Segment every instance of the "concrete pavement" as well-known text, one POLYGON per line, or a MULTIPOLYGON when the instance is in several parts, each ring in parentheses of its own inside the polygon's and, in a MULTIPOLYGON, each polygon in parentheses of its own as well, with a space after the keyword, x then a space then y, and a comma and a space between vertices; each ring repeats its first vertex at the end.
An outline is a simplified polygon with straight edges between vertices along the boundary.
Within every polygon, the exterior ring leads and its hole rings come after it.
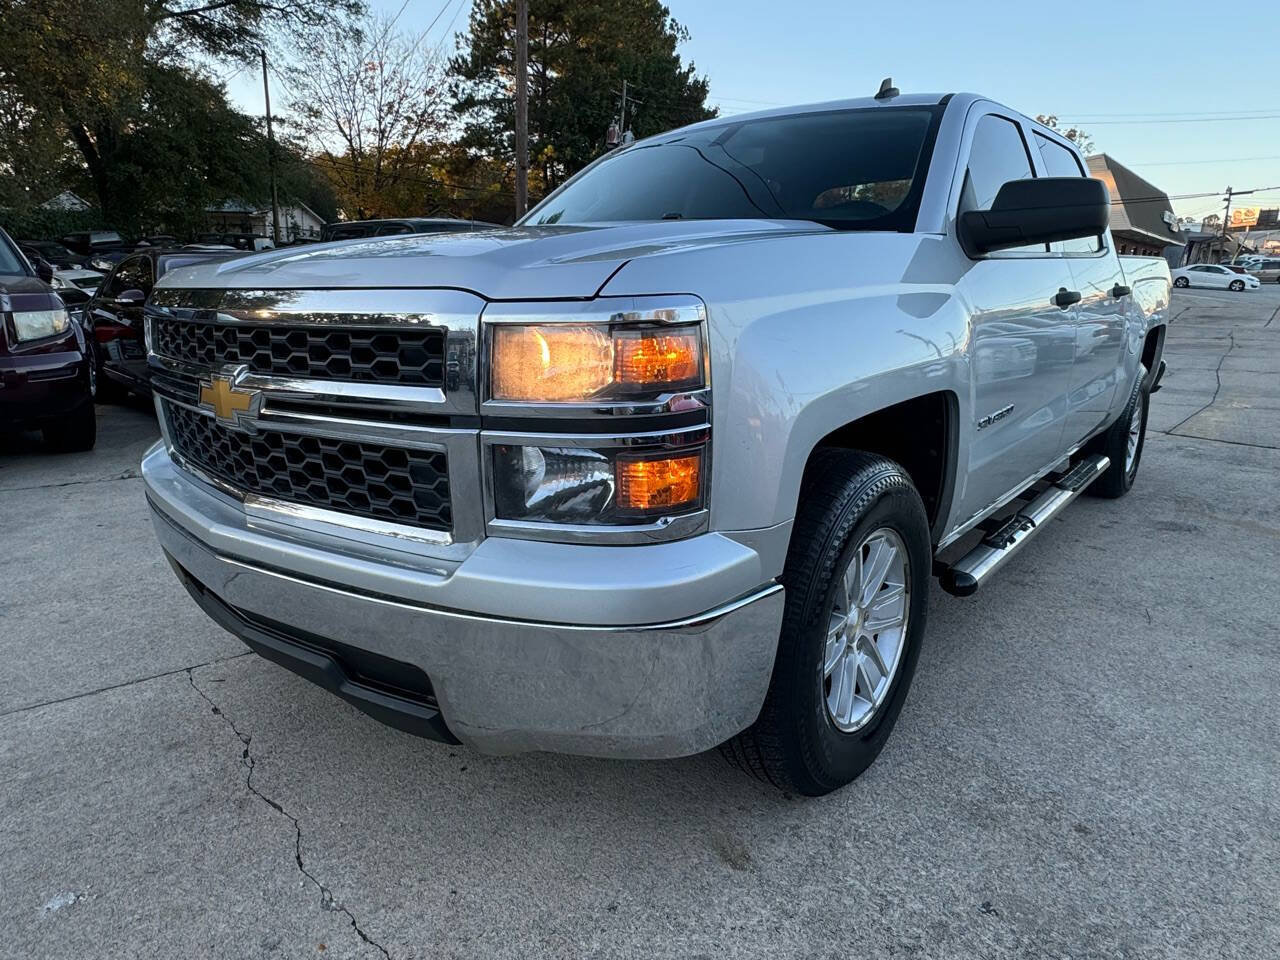
POLYGON ((933 594, 928 638, 903 716, 878 764, 847 790, 815 802, 783 796, 732 771, 715 754, 662 763, 623 763, 539 755, 494 759, 397 734, 255 655, 207 621, 175 583, 152 539, 135 467, 156 429, 145 405, 100 408, 100 446, 90 455, 49 456, 32 436, 0 444, 0 957, 865 957, 1262 957, 1280 953, 1280 718, 1280 562, 1280 507, 1280 284, 1249 295, 1179 290, 1167 354, 1171 370, 1152 406, 1151 430, 1136 488, 1121 502, 1081 499, 971 600, 933 594))

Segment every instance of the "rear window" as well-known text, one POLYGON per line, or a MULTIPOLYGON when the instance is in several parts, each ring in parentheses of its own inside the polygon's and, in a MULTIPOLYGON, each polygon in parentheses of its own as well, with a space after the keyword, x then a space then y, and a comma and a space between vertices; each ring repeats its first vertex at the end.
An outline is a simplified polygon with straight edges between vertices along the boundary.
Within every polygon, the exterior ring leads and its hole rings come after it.
POLYGON ((672 134, 656 142, 621 150, 593 164, 538 206, 523 222, 527 225, 574 224, 691 219, 769 219, 810 220, 845 229, 912 229, 940 108, 901 107, 835 111, 744 121, 672 134))
POLYGON ((335 241, 349 239, 362 238, 369 235, 369 228, 361 226, 357 227, 348 227, 335 229, 330 235, 329 239, 335 241))

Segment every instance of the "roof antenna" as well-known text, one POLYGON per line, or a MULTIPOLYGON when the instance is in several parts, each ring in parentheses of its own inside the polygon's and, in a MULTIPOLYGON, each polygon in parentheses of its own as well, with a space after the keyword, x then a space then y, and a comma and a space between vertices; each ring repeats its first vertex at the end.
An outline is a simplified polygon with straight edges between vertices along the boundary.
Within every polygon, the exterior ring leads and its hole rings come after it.
POLYGON ((893 84, 891 77, 887 77, 882 80, 879 90, 873 99, 880 100, 889 99, 898 96, 900 92, 893 84))

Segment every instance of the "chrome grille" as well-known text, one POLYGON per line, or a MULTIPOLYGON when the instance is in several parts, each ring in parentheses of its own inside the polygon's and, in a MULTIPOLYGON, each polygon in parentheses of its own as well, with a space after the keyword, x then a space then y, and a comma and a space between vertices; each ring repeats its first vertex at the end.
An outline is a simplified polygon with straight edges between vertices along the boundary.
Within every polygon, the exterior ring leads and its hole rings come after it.
POLYGON ((167 401, 163 405, 172 447, 183 459, 213 478, 243 492, 343 513, 436 530, 451 530, 453 521, 446 454, 441 451, 406 448, 360 440, 342 440, 263 429, 247 432, 229 428, 215 419, 167 401))
POLYGON ((337 328, 258 324, 236 324, 158 317, 153 320, 153 350, 162 357, 190 364, 218 367, 229 364, 246 364, 253 373, 316 379, 432 387, 444 385, 445 332, 437 328, 404 327, 393 330, 364 327, 337 328))

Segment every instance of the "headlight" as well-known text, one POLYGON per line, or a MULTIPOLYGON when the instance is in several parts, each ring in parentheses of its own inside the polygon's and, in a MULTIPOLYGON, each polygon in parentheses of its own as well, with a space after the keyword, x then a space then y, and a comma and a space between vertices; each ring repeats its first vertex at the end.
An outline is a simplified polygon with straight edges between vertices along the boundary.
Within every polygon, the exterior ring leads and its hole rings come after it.
POLYGON ((670 450, 634 452, 626 448, 611 449, 495 444, 493 450, 495 509, 497 519, 595 525, 638 524, 697 510, 703 505, 705 475, 703 446, 670 450))
POLYGON ((69 329, 70 321, 68 312, 64 307, 51 310, 33 311, 17 311, 12 313, 13 325, 18 342, 45 338, 62 333, 69 329))
POLYGON ((54 275, 51 279, 50 284, 53 289, 61 289, 68 286, 67 282, 58 276, 54 275))
POLYGON ((493 400, 512 402, 559 403, 624 399, 646 394, 657 394, 698 389, 706 385, 700 325, 638 327, 558 323, 534 325, 503 324, 493 327, 490 395, 493 400))
POLYGON ((100 271, 104 273, 108 273, 112 270, 113 265, 110 261, 103 258, 96 257, 89 259, 89 268, 100 271))

